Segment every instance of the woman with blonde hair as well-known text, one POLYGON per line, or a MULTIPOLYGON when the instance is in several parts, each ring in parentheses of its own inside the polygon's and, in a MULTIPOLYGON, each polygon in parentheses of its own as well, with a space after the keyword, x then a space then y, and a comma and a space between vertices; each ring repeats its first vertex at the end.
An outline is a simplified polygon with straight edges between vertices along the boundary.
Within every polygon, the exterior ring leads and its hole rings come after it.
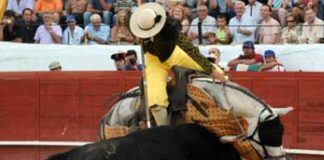
POLYGON ((172 17, 175 19, 180 21, 182 26, 181 34, 182 33, 186 35, 187 35, 187 33, 189 29, 190 23, 188 19, 185 14, 185 9, 184 7, 180 5, 177 5, 173 7, 172 12, 172 17))
POLYGON ((135 39, 131 33, 127 26, 128 18, 128 14, 126 10, 120 10, 117 15, 116 25, 112 28, 111 35, 111 42, 117 44, 125 44, 125 45, 129 44, 133 44, 135 39))

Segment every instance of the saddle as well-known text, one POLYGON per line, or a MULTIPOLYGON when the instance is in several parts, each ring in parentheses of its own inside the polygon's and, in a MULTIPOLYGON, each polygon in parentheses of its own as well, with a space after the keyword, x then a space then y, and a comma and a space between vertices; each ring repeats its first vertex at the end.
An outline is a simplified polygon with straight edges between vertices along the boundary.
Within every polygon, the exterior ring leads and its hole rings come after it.
MULTIPOLYGON (((175 74, 174 78, 168 82, 167 88, 169 97, 169 113, 171 117, 171 124, 174 125, 186 123, 197 123, 205 127, 220 137, 227 135, 238 135, 248 131, 248 122, 244 118, 235 116, 235 115, 217 106, 217 102, 202 89, 197 87, 190 83, 192 76, 197 77, 207 77, 207 75, 188 69, 177 67, 172 69, 175 74)), ((247 140, 242 139, 231 143, 238 151, 243 158, 251 160, 257 160, 262 159, 247 140)), ((104 131, 104 137, 108 139, 111 138, 125 135, 133 129, 126 127, 120 127, 116 128, 105 126, 104 131)), ((140 111, 140 105, 144 103, 136 103, 136 108, 140 111)))

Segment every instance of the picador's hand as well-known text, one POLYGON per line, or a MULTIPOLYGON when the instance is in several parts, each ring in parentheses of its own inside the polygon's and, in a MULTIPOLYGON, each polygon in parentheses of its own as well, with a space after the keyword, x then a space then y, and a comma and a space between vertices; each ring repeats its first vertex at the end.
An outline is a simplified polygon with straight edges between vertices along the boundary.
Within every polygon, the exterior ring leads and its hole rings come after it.
POLYGON ((215 82, 216 79, 221 81, 224 82, 228 81, 228 80, 225 76, 225 74, 223 70, 216 66, 213 67, 215 67, 210 74, 215 82))

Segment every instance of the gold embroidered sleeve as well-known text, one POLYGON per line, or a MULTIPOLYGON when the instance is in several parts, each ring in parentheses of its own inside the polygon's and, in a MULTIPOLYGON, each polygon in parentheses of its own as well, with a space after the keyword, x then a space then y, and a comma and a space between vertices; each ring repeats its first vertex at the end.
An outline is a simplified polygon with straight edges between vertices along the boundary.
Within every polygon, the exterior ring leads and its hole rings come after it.
POLYGON ((183 50, 196 62, 209 74, 215 69, 213 65, 208 61, 206 57, 205 57, 199 52, 199 48, 193 45, 192 43, 184 34, 180 33, 179 38, 177 42, 177 45, 183 50))

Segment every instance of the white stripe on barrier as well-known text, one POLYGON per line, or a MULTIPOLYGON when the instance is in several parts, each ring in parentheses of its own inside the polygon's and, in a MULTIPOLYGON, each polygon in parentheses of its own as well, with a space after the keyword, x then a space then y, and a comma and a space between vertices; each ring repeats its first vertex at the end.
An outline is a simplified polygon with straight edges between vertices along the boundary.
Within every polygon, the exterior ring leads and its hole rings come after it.
POLYGON ((94 143, 92 142, 87 142, 67 141, 0 141, 0 146, 81 146, 90 143, 94 143))
MULTIPOLYGON (((72 141, 68 142, 70 141, 0 141, 0 146, 80 146, 91 143, 93 142, 72 141)), ((289 154, 293 154, 312 155, 317 155, 324 156, 324 150, 317 150, 299 149, 285 149, 285 151, 289 154)))
POLYGON ((300 149, 284 149, 287 153, 291 154, 295 154, 310 155, 319 155, 324 156, 324 150, 316 150, 300 149))

